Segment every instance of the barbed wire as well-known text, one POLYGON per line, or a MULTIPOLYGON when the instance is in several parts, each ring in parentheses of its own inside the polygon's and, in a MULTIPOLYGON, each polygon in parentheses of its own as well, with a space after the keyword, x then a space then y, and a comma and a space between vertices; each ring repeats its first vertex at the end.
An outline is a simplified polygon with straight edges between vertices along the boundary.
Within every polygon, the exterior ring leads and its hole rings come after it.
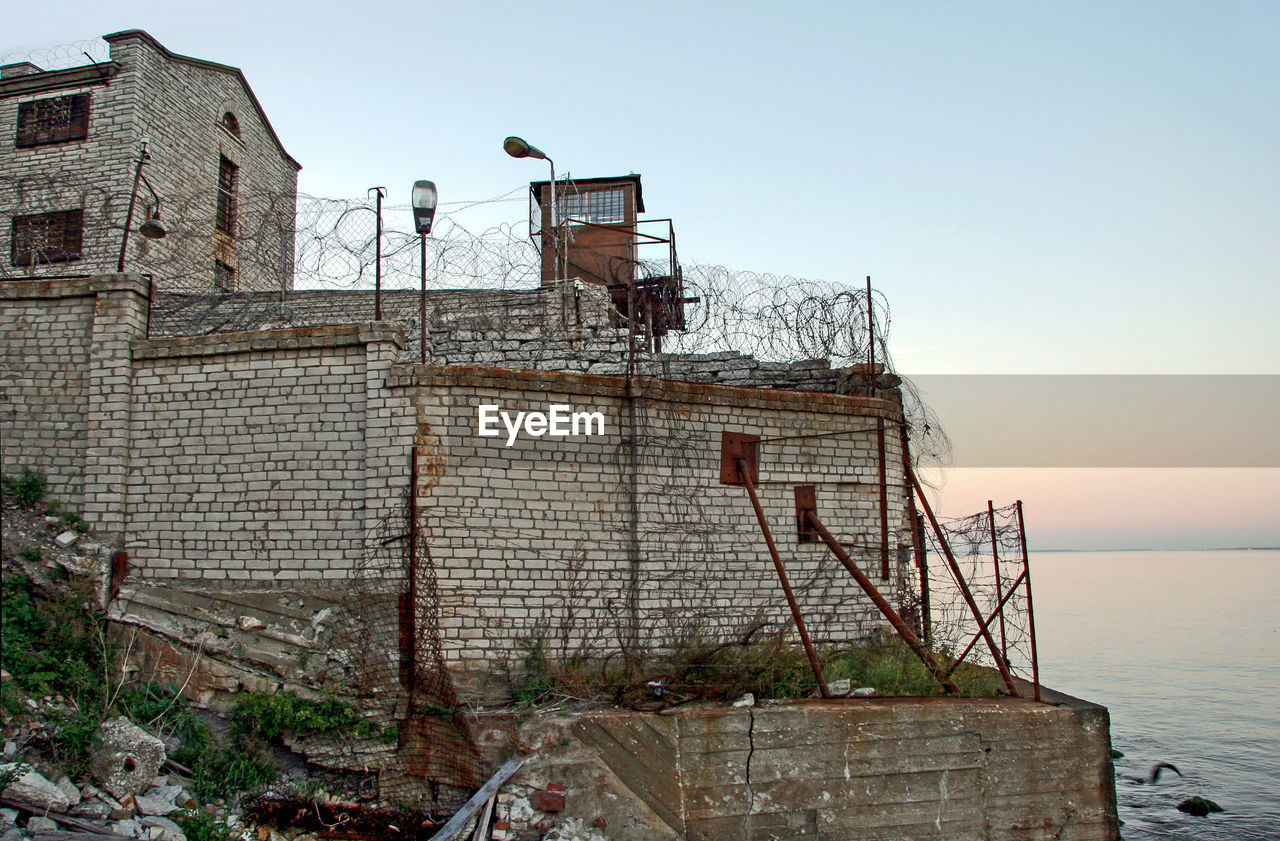
POLYGON ((110 60, 110 45, 102 39, 87 39, 58 45, 27 50, 11 50, 0 54, 0 65, 6 65, 27 62, 35 65, 45 71, 67 69, 90 64, 103 63, 110 60))

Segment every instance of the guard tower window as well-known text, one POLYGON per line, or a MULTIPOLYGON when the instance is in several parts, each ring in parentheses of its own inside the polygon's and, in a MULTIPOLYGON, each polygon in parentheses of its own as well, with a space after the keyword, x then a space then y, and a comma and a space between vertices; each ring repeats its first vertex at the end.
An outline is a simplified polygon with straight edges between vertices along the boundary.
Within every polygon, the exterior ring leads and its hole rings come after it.
POLYGON ((564 198, 563 211, 566 219, 583 221, 598 224, 617 224, 625 221, 624 190, 620 187, 567 194, 564 198))
POLYGON ((87 138, 89 93, 69 95, 20 103, 18 107, 16 146, 21 148, 79 140, 87 138))
POLYGON ((236 193, 238 177, 238 168, 234 163, 224 156, 220 156, 216 216, 216 226, 218 230, 230 235, 234 235, 236 211, 236 193))
POLYGON ((23 266, 81 260, 83 225, 83 215, 80 209, 40 214, 15 216, 12 223, 11 242, 11 266, 23 266))

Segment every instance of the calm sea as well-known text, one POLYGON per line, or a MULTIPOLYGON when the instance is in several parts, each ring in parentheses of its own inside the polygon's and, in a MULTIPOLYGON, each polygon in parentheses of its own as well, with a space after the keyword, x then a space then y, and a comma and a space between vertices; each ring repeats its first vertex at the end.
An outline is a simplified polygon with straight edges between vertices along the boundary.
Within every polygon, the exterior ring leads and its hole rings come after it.
POLYGON ((1125 841, 1180 839, 1235 841, 1280 839, 1280 551, 1147 551, 1139 552, 1041 552, 1031 557, 1042 682, 1049 686, 1110 708, 1113 746, 1126 755, 1116 761, 1118 801, 1125 841), (1226 812, 1199 819, 1177 812, 1175 805, 1196 794, 1224 806, 1226 812), (1164 771, 1156 785, 1138 783, 1157 761, 1176 764, 1183 777, 1164 771))

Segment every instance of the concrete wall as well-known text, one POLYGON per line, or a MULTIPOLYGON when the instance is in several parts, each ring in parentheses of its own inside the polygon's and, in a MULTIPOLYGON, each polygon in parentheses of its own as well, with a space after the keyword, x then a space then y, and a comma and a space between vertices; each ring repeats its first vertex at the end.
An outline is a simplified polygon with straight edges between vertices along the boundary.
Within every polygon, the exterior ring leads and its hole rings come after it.
MULTIPOLYGON (((530 753, 508 788, 516 797, 555 783, 565 787, 565 809, 553 819, 575 818, 612 841, 682 839, 713 841, 792 841, 796 839, 945 839, 949 841, 1115 841, 1119 838, 1107 710, 1051 692, 1047 704, 1021 699, 889 699, 813 702, 736 709, 694 705, 663 715, 614 710, 575 714, 482 714, 476 724, 477 741, 493 762, 514 752, 530 753)), ((533 822, 548 817, 535 812, 533 822)))
POLYGON ((627 645, 654 648, 681 638, 722 639, 789 615, 745 489, 720 484, 720 441, 725 430, 771 438, 847 431, 840 435, 792 438, 760 444, 760 494, 811 630, 817 640, 843 640, 868 634, 883 622, 846 572, 820 544, 796 542, 793 484, 818 484, 818 510, 833 532, 862 543, 879 532, 879 481, 875 431, 877 419, 886 422, 892 568, 888 580, 880 579, 879 550, 853 549, 892 600, 905 570, 905 493, 897 430, 900 408, 888 400, 635 379, 630 384, 623 378, 482 368, 401 366, 391 382, 416 386, 420 477, 418 501, 440 582, 447 659, 476 670, 517 654, 533 640, 541 640, 552 655, 598 654, 627 645), (560 438, 520 436, 508 447, 506 431, 496 438, 476 434, 479 405, 492 403, 511 413, 562 404, 605 415, 605 435, 560 438))

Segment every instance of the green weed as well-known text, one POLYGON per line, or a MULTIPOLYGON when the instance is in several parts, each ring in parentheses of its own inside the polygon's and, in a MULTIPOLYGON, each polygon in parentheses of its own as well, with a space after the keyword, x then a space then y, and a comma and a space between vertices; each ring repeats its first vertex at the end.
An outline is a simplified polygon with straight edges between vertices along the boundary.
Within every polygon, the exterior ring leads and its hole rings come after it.
POLYGON ((32 507, 39 503, 44 496, 47 488, 47 482, 44 475, 26 466, 17 477, 3 477, 0 481, 0 487, 5 495, 20 505, 27 507, 32 507))

